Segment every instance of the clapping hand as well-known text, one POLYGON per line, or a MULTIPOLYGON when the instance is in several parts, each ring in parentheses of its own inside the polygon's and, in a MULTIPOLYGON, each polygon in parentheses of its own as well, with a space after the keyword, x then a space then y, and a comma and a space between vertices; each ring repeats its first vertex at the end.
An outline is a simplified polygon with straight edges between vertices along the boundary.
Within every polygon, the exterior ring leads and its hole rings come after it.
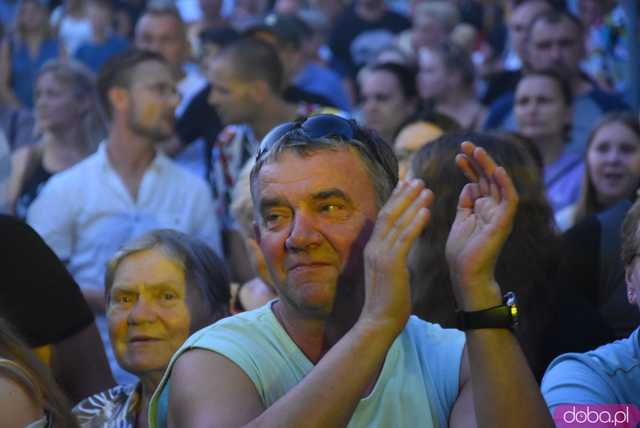
POLYGON ((511 179, 503 168, 497 165, 484 149, 476 147, 473 143, 466 142, 461 145, 462 153, 457 155, 456 163, 471 182, 464 186, 459 198, 456 217, 450 231, 446 246, 446 255, 449 266, 454 294, 459 308, 465 311, 481 310, 500 304, 502 300, 500 288, 494 278, 495 265, 500 252, 511 230, 517 209, 518 197, 511 179))

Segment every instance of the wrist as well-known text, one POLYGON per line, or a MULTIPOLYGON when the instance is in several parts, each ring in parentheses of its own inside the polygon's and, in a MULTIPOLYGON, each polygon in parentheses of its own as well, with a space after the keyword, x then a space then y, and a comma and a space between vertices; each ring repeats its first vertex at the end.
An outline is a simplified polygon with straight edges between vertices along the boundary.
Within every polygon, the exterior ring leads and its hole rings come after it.
POLYGON ((461 311, 470 312, 483 310, 503 304, 503 297, 499 286, 494 280, 490 280, 479 283, 468 284, 464 287, 456 287, 459 291, 456 299, 458 308, 461 311))

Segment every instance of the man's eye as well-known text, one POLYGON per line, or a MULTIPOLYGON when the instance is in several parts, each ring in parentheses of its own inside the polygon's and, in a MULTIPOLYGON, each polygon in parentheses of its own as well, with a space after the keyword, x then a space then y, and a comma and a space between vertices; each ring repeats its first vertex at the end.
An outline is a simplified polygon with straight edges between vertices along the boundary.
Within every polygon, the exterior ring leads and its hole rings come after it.
POLYGON ((326 204, 321 206, 321 212, 329 213, 330 214, 335 213, 340 211, 344 208, 342 205, 336 204, 326 204))

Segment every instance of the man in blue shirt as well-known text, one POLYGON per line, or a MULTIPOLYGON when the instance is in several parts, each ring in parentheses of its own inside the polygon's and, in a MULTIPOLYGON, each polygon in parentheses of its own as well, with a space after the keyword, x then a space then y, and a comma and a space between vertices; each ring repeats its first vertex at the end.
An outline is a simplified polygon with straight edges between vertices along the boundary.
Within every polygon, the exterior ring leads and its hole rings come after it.
MULTIPOLYGON (((555 411, 559 406, 581 404, 622 404, 640 406, 640 326, 627 338, 600 347, 593 351, 581 354, 572 353, 563 355, 555 359, 548 368, 542 383, 542 392, 550 410, 555 411)), ((625 268, 625 278, 627 286, 627 298, 630 304, 640 308, 640 201, 637 201, 628 212, 622 225, 622 257, 625 268)))

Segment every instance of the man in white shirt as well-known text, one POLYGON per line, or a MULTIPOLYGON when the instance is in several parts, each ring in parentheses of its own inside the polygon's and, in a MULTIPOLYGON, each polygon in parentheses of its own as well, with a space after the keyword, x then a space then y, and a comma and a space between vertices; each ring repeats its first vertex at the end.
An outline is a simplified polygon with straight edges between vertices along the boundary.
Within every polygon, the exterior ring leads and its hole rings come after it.
POLYGON ((218 226, 209 189, 205 182, 180 168, 157 149, 156 145, 174 133, 174 111, 179 100, 174 76, 165 59, 157 53, 133 50, 117 56, 103 66, 98 83, 100 100, 111 122, 108 140, 100 146, 96 153, 68 170, 52 177, 28 211, 28 221, 67 265, 94 311, 98 314, 98 325, 101 326, 100 315, 104 313, 103 277, 106 263, 116 250, 126 242, 152 229, 170 228, 201 237, 221 254, 218 226))

